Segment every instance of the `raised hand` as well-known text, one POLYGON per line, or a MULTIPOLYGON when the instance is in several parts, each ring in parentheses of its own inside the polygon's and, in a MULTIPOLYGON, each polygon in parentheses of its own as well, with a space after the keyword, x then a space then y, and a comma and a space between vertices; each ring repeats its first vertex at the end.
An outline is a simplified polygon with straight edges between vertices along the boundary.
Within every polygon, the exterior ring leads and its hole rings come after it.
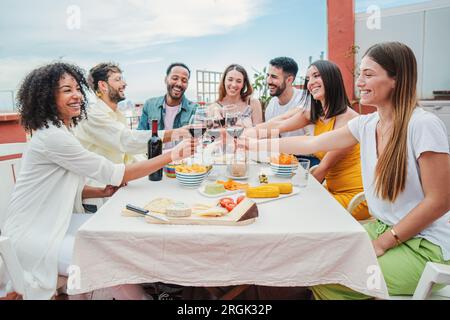
POLYGON ((190 138, 192 139, 185 139, 171 150, 171 155, 172 161, 175 161, 184 159, 189 157, 195 154, 196 149, 199 144, 198 139, 194 139, 190 138))

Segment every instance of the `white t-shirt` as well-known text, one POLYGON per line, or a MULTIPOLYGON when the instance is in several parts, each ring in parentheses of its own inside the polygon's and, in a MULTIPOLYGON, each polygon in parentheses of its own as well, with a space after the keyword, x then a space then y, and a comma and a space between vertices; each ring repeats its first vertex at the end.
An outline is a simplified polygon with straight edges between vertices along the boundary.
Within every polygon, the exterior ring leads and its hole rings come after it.
MULTIPOLYGON (((165 115, 164 122, 164 126, 165 130, 172 130, 173 128, 174 121, 181 107, 181 104, 177 106, 172 106, 174 107, 168 106, 164 101, 165 115)), ((168 142, 163 145, 164 150, 167 150, 172 148, 175 147, 176 143, 172 141, 173 142, 168 142)))
MULTIPOLYGON (((273 118, 283 114, 293 109, 301 108, 300 103, 302 96, 303 92, 304 91, 293 87, 294 92, 292 98, 288 103, 284 105, 280 105, 278 97, 272 97, 265 111, 265 121, 268 121, 273 118)), ((311 128, 310 130, 309 126, 304 128, 289 132, 283 133, 282 132, 281 137, 295 136, 308 135, 312 135, 311 128)))
POLYGON ((170 130, 173 129, 173 126, 175 118, 179 111, 181 106, 181 104, 177 106, 167 106, 167 105, 164 101, 165 114, 164 123, 164 127, 166 130, 170 130))
MULTIPOLYGON (((389 225, 395 225, 407 215, 425 198, 420 177, 420 170, 417 160, 423 152, 430 151, 440 153, 449 153, 449 147, 446 130, 442 121, 435 115, 418 107, 414 112, 408 126, 407 145, 408 160, 406 181, 404 190, 393 203, 378 198, 375 191, 375 170, 377 162, 376 139, 376 126, 379 120, 379 116, 377 112, 352 119, 348 124, 350 131, 360 144, 362 179, 368 205, 373 216, 389 225)), ((424 238, 441 247, 445 261, 450 259, 450 212, 449 212, 420 232, 417 236, 424 238)))

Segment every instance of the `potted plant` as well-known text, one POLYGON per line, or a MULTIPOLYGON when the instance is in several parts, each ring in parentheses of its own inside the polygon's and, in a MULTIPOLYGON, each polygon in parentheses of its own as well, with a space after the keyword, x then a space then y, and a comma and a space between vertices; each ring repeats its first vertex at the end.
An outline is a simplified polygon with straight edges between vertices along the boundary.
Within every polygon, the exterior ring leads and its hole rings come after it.
POLYGON ((270 101, 271 97, 268 92, 268 87, 266 79, 266 75, 267 67, 266 67, 261 71, 255 70, 254 79, 252 86, 255 92, 257 92, 258 98, 261 104, 263 113, 264 116, 264 113, 269 101, 270 101))

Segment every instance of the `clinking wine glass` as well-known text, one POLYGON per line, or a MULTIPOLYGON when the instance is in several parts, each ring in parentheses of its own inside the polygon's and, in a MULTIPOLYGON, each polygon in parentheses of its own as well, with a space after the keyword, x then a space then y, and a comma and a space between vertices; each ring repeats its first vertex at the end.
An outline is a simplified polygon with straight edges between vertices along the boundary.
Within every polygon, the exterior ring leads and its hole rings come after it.
MULTIPOLYGON (((188 129, 193 139, 203 139, 203 137, 206 131, 206 115, 205 110, 199 109, 197 111, 192 117, 190 121, 188 129)), ((195 157, 194 154, 191 158, 191 159, 195 157)), ((203 141, 202 142, 202 146, 203 145, 203 141)), ((202 150, 203 152, 203 147, 202 150)))
POLYGON ((244 130, 244 126, 243 126, 241 121, 239 121, 240 117, 240 113, 238 112, 233 112, 235 113, 230 113, 226 114, 226 121, 227 125, 226 130, 227 134, 233 139, 234 148, 233 149, 233 158, 236 159, 237 149, 237 143, 238 139, 242 134, 244 130))
POLYGON ((219 118, 208 118, 206 122, 207 133, 209 136, 211 140, 211 144, 212 143, 218 138, 221 136, 221 127, 222 129, 221 123, 219 118))
POLYGON ((205 110, 199 109, 197 111, 192 117, 189 124, 189 131, 192 137, 197 139, 201 137, 205 134, 206 130, 207 122, 206 114, 205 110))

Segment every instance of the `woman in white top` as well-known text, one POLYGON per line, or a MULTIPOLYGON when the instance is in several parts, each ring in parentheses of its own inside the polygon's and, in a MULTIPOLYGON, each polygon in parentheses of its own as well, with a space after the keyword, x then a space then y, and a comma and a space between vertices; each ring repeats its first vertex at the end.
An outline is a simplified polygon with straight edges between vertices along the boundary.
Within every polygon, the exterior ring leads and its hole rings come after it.
MULTIPOLYGON (((146 176, 174 160, 191 155, 194 146, 191 140, 180 143, 173 152, 164 154, 152 159, 128 165, 114 163, 101 156, 86 150, 74 136, 71 129, 86 115, 86 99, 85 90, 87 86, 82 70, 73 65, 62 63, 55 63, 35 69, 26 77, 18 93, 18 103, 23 125, 26 130, 33 131, 33 136, 23 157, 21 169, 7 212, 0 217, 0 227, 2 234, 10 238, 19 260, 24 270, 25 292, 21 292, 25 299, 50 299, 55 291, 58 272, 58 263, 61 273, 65 271, 61 264, 65 267, 70 263, 73 247, 73 240, 76 230, 86 218, 81 214, 71 214, 75 212, 84 212, 80 202, 86 198, 111 196, 119 187, 132 180, 146 176), (85 186, 85 178, 95 179, 107 185, 104 189, 85 186)), ((114 296, 119 299, 128 298, 140 299, 145 298, 144 291, 137 285, 127 285, 113 288, 114 296)), ((5 274, 0 274, 0 282, 8 289, 8 283, 5 274)))
MULTIPOLYGON (((427 261, 450 264, 450 188, 450 165, 449 148, 445 126, 436 116, 416 107, 417 62, 411 49, 405 45, 397 42, 392 42, 375 45, 369 49, 362 60, 357 84, 361 93, 361 104, 375 106, 378 112, 352 119, 345 127, 313 137, 292 137, 280 139, 280 152, 293 153, 311 153, 341 149, 360 143, 363 183, 369 209, 377 221, 364 225, 371 239, 390 295, 412 295, 427 261)), ((367 299, 368 297, 338 284, 311 287, 316 299, 367 299)), ((261 147, 269 145, 267 140, 247 141, 249 147, 257 143, 261 147)))
POLYGON ((253 89, 246 71, 243 67, 237 64, 232 64, 225 69, 221 81, 219 89, 219 97, 217 102, 223 107, 234 106, 233 111, 239 112, 251 120, 250 124, 245 126, 253 126, 262 122, 262 109, 261 104, 258 99, 252 98, 253 89))

